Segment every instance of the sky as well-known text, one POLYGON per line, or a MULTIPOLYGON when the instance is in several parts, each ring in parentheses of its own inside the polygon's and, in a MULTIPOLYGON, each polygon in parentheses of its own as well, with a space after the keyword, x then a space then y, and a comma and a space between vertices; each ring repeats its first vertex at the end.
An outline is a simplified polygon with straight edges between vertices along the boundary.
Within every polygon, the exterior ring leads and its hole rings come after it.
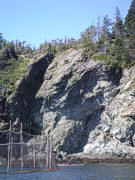
POLYGON ((31 44, 37 47, 46 40, 50 41, 54 39, 68 37, 73 37, 77 39, 79 38, 81 32, 83 32, 87 27, 96 22, 98 17, 102 17, 107 14, 108 14, 110 18, 114 18, 115 7, 119 7, 123 20, 126 15, 131 4, 131 0, 1 0, 0 7, 0 31, 3 35, 5 39, 9 41, 18 39, 22 41, 26 41, 31 44))

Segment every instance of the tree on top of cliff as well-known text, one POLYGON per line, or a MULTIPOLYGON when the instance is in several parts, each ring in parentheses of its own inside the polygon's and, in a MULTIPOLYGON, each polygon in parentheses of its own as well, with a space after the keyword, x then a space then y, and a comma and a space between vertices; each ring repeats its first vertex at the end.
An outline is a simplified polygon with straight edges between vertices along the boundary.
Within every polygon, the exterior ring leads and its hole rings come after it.
POLYGON ((3 37, 2 33, 0 33, 0 48, 1 50, 6 43, 6 41, 3 37))
POLYGON ((128 39, 127 44, 130 54, 131 64, 134 64, 135 60, 135 0, 132 0, 132 2, 129 10, 127 15, 125 19, 125 23, 126 35, 128 39))
POLYGON ((87 57, 95 52, 95 46, 97 34, 97 29, 95 25, 91 25, 91 26, 87 28, 84 32, 81 33, 80 43, 82 44, 82 48, 84 49, 83 55, 84 53, 86 57, 87 54, 87 57))
POLYGON ((121 36, 123 32, 124 28, 123 20, 122 20, 120 11, 118 7, 116 7, 115 16, 115 21, 113 27, 113 31, 112 32, 113 36, 118 37, 116 36, 121 36))
POLYGON ((104 16, 102 28, 101 33, 101 39, 104 41, 102 42, 106 42, 109 41, 111 36, 110 29, 112 24, 110 19, 107 14, 106 16, 104 16))
POLYGON ((135 38, 135 0, 132 0, 132 2, 129 10, 127 15, 125 19, 125 26, 127 30, 129 36, 134 36, 135 38))

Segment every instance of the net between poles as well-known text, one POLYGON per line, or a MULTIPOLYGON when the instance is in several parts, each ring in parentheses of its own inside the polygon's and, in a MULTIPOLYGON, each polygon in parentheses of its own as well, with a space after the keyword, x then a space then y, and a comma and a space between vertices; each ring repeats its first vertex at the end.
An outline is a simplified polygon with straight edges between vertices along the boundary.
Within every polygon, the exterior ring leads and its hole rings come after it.
POLYGON ((41 137, 39 141, 38 136, 37 136, 26 133, 22 131, 22 126, 20 132, 13 132, 11 128, 10 126, 10 130, 6 132, 8 136, 8 142, 6 143, 0 144, 0 172, 21 172, 25 171, 29 172, 34 171, 42 171, 50 169, 56 169, 57 166, 56 163, 53 151, 53 145, 52 138, 53 137, 49 136, 41 141, 41 137))

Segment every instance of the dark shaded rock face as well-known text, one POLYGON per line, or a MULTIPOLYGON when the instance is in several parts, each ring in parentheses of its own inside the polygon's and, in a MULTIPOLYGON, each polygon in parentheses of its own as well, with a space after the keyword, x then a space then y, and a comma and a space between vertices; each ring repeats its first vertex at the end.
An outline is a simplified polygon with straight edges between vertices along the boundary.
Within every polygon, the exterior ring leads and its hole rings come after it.
MULTIPOLYGON (((28 131, 34 131, 34 129, 37 128, 38 127, 36 123, 34 122, 32 117, 30 115, 32 109, 35 102, 36 93, 37 93, 44 80, 44 75, 46 71, 48 66, 51 62, 53 58, 53 55, 49 54, 39 58, 33 62, 29 64, 27 68, 27 72, 20 81, 19 83, 18 81, 18 87, 15 92, 15 93, 10 96, 7 100, 8 106, 8 112, 10 115, 11 120, 14 122, 14 126, 16 126, 17 127, 21 120, 22 123, 23 122, 24 129, 28 131)), ((37 129, 35 131, 36 132, 37 132, 38 134, 37 129)))
POLYGON ((129 70, 124 70, 123 75, 120 69, 108 67, 105 63, 91 60, 83 60, 81 57, 81 52, 77 50, 70 50, 58 55, 54 58, 48 55, 38 59, 30 64, 27 69, 27 72, 23 78, 18 83, 18 87, 15 93, 10 96, 7 101, 8 113, 14 123, 14 127, 18 128, 21 121, 24 123, 24 129, 32 133, 37 133, 41 132, 45 137, 48 133, 52 134, 56 150, 64 154, 70 154, 82 152, 79 156, 93 158, 115 158, 119 157, 124 158, 131 158, 135 157, 135 154, 133 149, 135 145, 135 115, 134 111, 135 105, 135 93, 134 66, 129 70))

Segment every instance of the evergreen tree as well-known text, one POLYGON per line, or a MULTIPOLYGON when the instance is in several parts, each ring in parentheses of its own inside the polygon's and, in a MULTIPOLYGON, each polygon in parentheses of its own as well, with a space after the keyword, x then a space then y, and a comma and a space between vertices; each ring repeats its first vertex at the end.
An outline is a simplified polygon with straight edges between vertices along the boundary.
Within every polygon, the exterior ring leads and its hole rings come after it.
POLYGON ((109 15, 106 15, 103 20, 103 24, 101 32, 101 38, 103 42, 109 41, 111 36, 110 29, 110 28, 112 24, 108 16, 109 15))
POLYGON ((110 32, 112 24, 110 19, 109 19, 108 15, 106 15, 103 20, 103 25, 101 26, 101 30, 97 44, 97 48, 105 54, 107 53, 110 45, 111 34, 111 30, 110 32))
POLYGON ((3 49, 3 53, 6 58, 9 59, 13 58, 17 58, 16 52, 15 51, 15 47, 13 43, 11 42, 7 42, 3 49))
POLYGON ((130 8, 127 15, 125 19, 125 28, 126 26, 128 36, 134 36, 135 38, 135 0, 132 0, 130 8))
POLYGON ((124 28, 123 21, 121 17, 120 11, 118 7, 116 7, 115 17, 115 21, 113 27, 113 33, 112 31, 113 36, 118 37, 116 36, 121 36, 123 32, 124 28))
POLYGON ((124 43, 124 27, 120 12, 119 8, 117 7, 116 6, 115 15, 115 19, 112 29, 112 35, 110 43, 109 51, 109 55, 111 55, 112 59, 112 60, 111 64, 116 65, 122 67, 126 66, 125 65, 124 50, 125 52, 124 43))
POLYGON ((1 32, 0 35, 0 49, 2 49, 6 43, 6 41, 3 37, 1 32))
POLYGON ((96 29, 95 25, 92 25, 86 29, 82 34, 81 32, 81 41, 90 41, 94 42, 96 39, 97 31, 97 27, 96 29))
POLYGON ((97 24, 97 40, 99 40, 101 35, 101 19, 102 18, 98 17, 97 24))
POLYGON ((127 15, 125 19, 125 26, 126 32, 127 42, 129 53, 130 59, 131 57, 131 64, 135 62, 135 0, 132 0, 130 8, 127 15))
POLYGON ((81 33, 80 43, 82 44, 82 48, 84 48, 84 53, 81 55, 88 57, 92 55, 95 51, 95 44, 97 36, 97 29, 95 25, 92 25, 86 29, 83 33, 81 33))

